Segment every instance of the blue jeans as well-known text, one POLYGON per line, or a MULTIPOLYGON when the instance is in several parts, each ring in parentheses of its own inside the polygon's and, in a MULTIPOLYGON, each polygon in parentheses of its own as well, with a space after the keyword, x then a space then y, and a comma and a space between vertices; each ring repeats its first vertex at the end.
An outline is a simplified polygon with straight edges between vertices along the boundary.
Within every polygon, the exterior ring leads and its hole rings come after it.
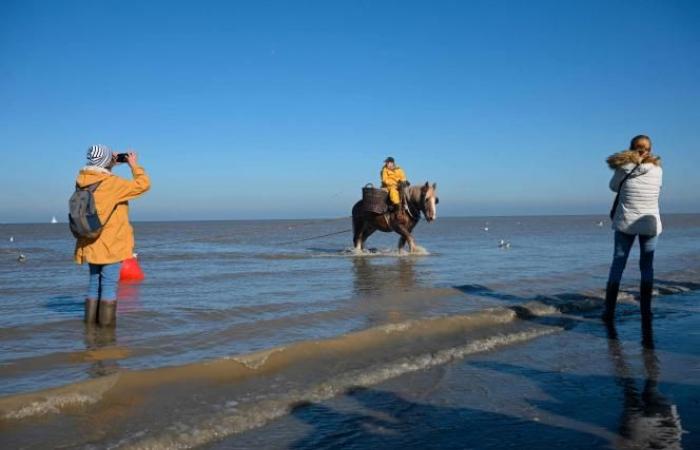
MULTIPOLYGON (((624 233, 619 231, 615 231, 613 259, 609 274, 608 283, 620 283, 628 258, 631 249, 637 236, 624 233)), ((639 264, 642 282, 653 282, 654 276, 653 262, 658 236, 650 236, 638 235, 640 246, 640 257, 639 264)))
POLYGON ((98 300, 108 300, 106 301, 116 300, 117 294, 117 285, 119 278, 121 264, 118 263, 103 265, 89 264, 90 274, 88 292, 87 298, 98 300))

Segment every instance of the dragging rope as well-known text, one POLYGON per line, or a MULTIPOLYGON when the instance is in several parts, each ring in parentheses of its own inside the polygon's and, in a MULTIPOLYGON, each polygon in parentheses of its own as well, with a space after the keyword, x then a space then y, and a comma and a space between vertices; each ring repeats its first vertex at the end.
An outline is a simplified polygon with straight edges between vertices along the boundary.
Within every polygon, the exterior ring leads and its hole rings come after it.
MULTIPOLYGON (((167 242, 139 247, 140 252, 146 249, 148 250, 161 247, 187 243, 191 243, 205 241, 210 241, 223 238, 230 237, 232 233, 226 233, 228 234, 205 238, 190 239, 179 241, 167 242)), ((353 229, 347 229, 322 235, 315 236, 284 242, 276 243, 276 245, 287 245, 307 241, 313 240, 336 235, 351 232, 353 229)))
MULTIPOLYGON (((181 244, 193 243, 205 241, 215 241, 216 239, 220 239, 230 237, 233 233, 228 233, 210 237, 206 237, 190 239, 177 240, 165 242, 142 246, 139 246, 139 252, 165 247, 176 247, 181 244)), ((335 232, 283 242, 276 243, 277 246, 288 245, 308 241, 341 234, 351 232, 351 228, 335 232)), ((14 238, 9 242, 13 243, 10 249, 11 254, 17 252, 18 256, 16 261, 23 263, 28 259, 19 249, 14 246, 14 238)))
POLYGON ((316 236, 290 241, 285 242, 277 243, 277 245, 287 245, 306 241, 318 239, 330 236, 332 236, 344 233, 350 232, 353 230, 351 229, 347 229, 345 230, 339 231, 327 234, 316 236))

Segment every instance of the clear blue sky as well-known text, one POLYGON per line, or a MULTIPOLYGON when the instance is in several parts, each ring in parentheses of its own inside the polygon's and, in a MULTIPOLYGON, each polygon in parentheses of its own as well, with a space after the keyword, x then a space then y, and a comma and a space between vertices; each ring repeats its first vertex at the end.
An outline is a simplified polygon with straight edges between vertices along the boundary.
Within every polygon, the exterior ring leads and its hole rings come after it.
POLYGON ((119 151, 131 145, 152 177, 152 191, 132 205, 132 218, 139 220, 313 217, 346 216, 365 182, 376 181, 383 158, 393 154, 413 182, 438 181, 442 215, 606 213, 611 200, 604 157, 625 147, 635 133, 650 134, 665 163, 664 212, 700 212, 700 1, 422 1, 290 1, 282 2, 188 1, 4 1, 0 4, 0 222, 64 220, 74 177, 91 143, 104 143, 119 151))

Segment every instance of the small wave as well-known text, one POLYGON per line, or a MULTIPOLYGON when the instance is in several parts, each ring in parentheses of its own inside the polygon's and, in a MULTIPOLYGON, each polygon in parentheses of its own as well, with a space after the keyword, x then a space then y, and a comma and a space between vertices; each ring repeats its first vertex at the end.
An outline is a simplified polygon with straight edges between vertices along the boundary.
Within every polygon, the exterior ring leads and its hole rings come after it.
POLYGON ((0 399, 0 417, 6 420, 17 419, 23 419, 29 417, 57 413, 69 407, 96 403, 101 399, 103 394, 113 387, 116 383, 119 375, 115 374, 96 379, 35 393, 13 396, 0 399))
POLYGON ((236 405, 235 409, 217 414, 196 424, 178 423, 170 425, 167 430, 159 435, 140 440, 132 443, 124 443, 124 448, 135 449, 152 449, 189 448, 200 446, 221 438, 260 427, 273 420, 287 414, 298 404, 324 401, 352 388, 371 386, 405 374, 445 364, 470 355, 529 340, 560 331, 559 327, 537 327, 529 330, 508 334, 502 334, 473 341, 464 345, 442 350, 399 359, 392 362, 376 365, 367 369, 348 372, 315 385, 307 390, 290 392, 286 396, 245 406, 236 405))
MULTIPOLYGON (((419 319, 378 326, 327 339, 303 341, 257 352, 188 365, 137 371, 125 370, 107 377, 35 393, 0 399, 0 419, 17 420, 62 412, 71 408, 94 404, 88 411, 102 407, 109 408, 109 402, 135 392, 148 392, 148 404, 133 407, 161 411, 164 403, 181 405, 164 423, 140 428, 129 436, 122 435, 117 446, 129 448, 190 448, 261 426, 288 413, 297 403, 323 401, 356 386, 366 387, 409 373, 448 363, 475 353, 492 350, 560 331, 566 327, 566 312, 598 308, 603 304, 599 295, 583 293, 531 298, 514 306, 487 309, 468 314, 419 319), (214 398, 211 404, 190 402, 179 387, 190 384, 198 396, 214 398), (237 389, 245 393, 241 396, 231 396, 237 389)), ((683 291, 697 287, 673 281, 661 283, 668 292, 683 291)), ((485 287, 470 285, 461 290, 472 295, 484 291, 485 287)), ((128 406, 124 415, 131 413, 128 406)), ((139 417, 134 409, 133 417, 139 417)))
POLYGON ((306 253, 297 252, 295 253, 290 252, 278 253, 263 253, 255 255, 250 255, 251 258, 267 260, 302 260, 312 258, 327 258, 370 257, 392 257, 397 258, 402 257, 425 256, 433 255, 423 247, 417 246, 413 253, 405 250, 400 251, 396 249, 382 248, 371 248, 364 250, 358 250, 353 247, 349 247, 342 249, 332 248, 334 249, 324 248, 308 248, 306 253))
POLYGON ((410 252, 406 250, 402 250, 385 248, 371 248, 363 250, 358 250, 353 247, 349 247, 339 251, 335 250, 334 253, 328 254, 333 256, 354 257, 403 257, 426 256, 434 255, 425 248, 417 245, 413 252, 410 252))
MULTIPOLYGON (((378 353, 383 356, 387 349, 395 351, 400 347, 412 352, 416 342, 430 343, 449 335, 462 340, 465 335, 476 330, 513 322, 518 317, 514 310, 507 308, 493 308, 479 311, 471 314, 438 317, 378 326, 328 339, 297 342, 283 347, 278 347, 257 352, 186 365, 138 371, 126 370, 119 372, 120 386, 127 385, 132 389, 149 389, 170 382, 180 382, 188 380, 206 380, 229 383, 281 372, 293 366, 301 366, 323 355, 352 358, 363 357, 370 352, 384 349, 378 353)), ((114 379, 110 378, 98 383, 94 380, 77 383, 34 393, 14 395, 0 399, 0 418, 13 419, 58 412, 65 407, 82 403, 95 403, 105 391, 113 387, 114 379)))

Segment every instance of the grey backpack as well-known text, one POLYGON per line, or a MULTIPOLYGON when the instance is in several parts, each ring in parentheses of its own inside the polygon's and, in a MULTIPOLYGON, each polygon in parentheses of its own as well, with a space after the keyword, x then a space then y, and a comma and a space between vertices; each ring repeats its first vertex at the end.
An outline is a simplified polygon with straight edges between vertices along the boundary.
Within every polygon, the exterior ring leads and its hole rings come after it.
POLYGON ((98 237, 103 227, 96 210, 94 197, 94 193, 101 182, 96 183, 82 188, 76 184, 76 189, 70 198, 69 203, 69 223, 72 234, 77 238, 81 238, 94 239, 98 237))

